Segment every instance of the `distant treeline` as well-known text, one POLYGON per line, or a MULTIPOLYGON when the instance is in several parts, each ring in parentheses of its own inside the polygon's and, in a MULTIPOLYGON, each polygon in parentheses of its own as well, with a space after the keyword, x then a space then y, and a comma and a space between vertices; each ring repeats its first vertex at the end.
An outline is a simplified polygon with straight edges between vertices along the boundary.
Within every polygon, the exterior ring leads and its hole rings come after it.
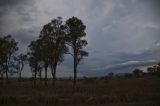
POLYGON ((65 53, 66 54, 70 54, 73 58, 74 85, 76 84, 77 76, 77 67, 80 61, 86 56, 88 56, 88 52, 85 51, 84 48, 88 43, 87 42, 84 38, 86 36, 86 32, 85 31, 86 27, 81 20, 76 17, 73 17, 68 19, 64 22, 61 17, 57 17, 50 22, 43 26, 39 36, 36 41, 31 41, 27 49, 27 53, 24 54, 16 52, 18 51, 18 43, 11 35, 0 37, 0 76, 3 81, 4 78, 9 79, 9 76, 16 74, 18 75, 18 80, 21 81, 21 72, 22 72, 25 65, 25 64, 29 64, 32 74, 33 79, 34 77, 34 81, 36 84, 37 77, 41 82, 42 78, 42 72, 43 70, 45 75, 44 81, 46 85, 47 83, 47 77, 48 67, 51 71, 52 76, 53 80, 53 83, 56 79, 56 75, 57 65, 58 65, 63 62, 65 53))
POLYGON ((160 76, 160 63, 158 63, 158 64, 151 67, 148 67, 146 71, 146 72, 143 70, 139 69, 135 69, 133 72, 134 75, 138 77, 149 76, 160 76))
POLYGON ((104 77, 107 78, 127 78, 138 77, 142 77, 155 76, 160 77, 160 63, 157 63, 159 64, 152 66, 146 68, 148 69, 144 70, 140 69, 137 68, 132 71, 132 73, 127 73, 119 74, 115 74, 112 72, 108 73, 108 75, 104 77))

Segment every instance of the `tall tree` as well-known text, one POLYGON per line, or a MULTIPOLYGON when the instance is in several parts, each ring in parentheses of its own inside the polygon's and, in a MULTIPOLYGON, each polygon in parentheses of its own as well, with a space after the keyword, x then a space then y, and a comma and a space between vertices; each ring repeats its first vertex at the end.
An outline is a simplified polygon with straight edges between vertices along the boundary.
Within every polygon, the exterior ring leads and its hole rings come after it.
POLYGON ((15 54, 18 49, 18 45, 17 47, 18 42, 16 42, 14 38, 13 39, 11 35, 7 35, 9 36, 5 36, 1 38, 1 42, 2 40, 0 47, 1 45, 0 49, 1 47, 0 52, 1 52, 0 55, 0 59, 1 57, 0 61, 3 63, 1 63, 1 67, 4 71, 3 70, 2 75, 5 71, 7 80, 8 78, 8 73, 10 69, 11 63, 12 60, 15 54))
POLYGON ((4 50, 5 49, 5 45, 6 41, 5 41, 4 37, 0 37, 0 72, 1 78, 3 78, 4 70, 4 65, 5 61, 3 60, 5 60, 5 56, 6 54, 4 50))
MULTIPOLYGON (((7 55, 6 52, 7 54, 6 46, 7 42, 5 38, 6 37, 1 37, 1 41, 0 44, 1 42, 0 47, 1 45, 0 50, 0 55, 1 53, 0 57, 1 55, 0 59, 1 63, 0 66, 1 64, 1 78, 3 79, 6 67, 6 59, 7 55)), ((7 75, 8 77, 8 74, 7 75)))
POLYGON ((40 48, 40 51, 39 52, 42 63, 43 61, 45 72, 45 85, 47 85, 47 75, 48 69, 50 62, 51 57, 50 59, 51 53, 49 53, 53 50, 50 49, 50 43, 48 42, 48 38, 47 37, 44 37, 39 39, 40 41, 40 46, 39 44, 40 48))
POLYGON ((81 39, 86 36, 86 35, 85 31, 86 27, 81 20, 75 17, 71 17, 73 18, 69 18, 66 22, 66 25, 68 29, 67 39, 68 43, 68 45, 72 48, 72 52, 70 54, 73 56, 74 60, 74 85, 76 84, 77 76, 77 67, 81 59, 83 59, 84 56, 88 56, 88 52, 87 52, 84 50, 82 49, 88 44, 87 41, 85 39, 81 39))
POLYGON ((40 42, 41 44, 40 40, 35 40, 37 41, 32 41, 28 47, 29 48, 28 51, 29 49, 28 53, 28 57, 29 65, 31 69, 32 73, 34 77, 34 81, 36 84, 37 71, 38 73, 39 65, 39 61, 40 63, 42 59, 41 58, 41 53, 40 42))
POLYGON ((61 17, 57 17, 59 18, 54 19, 49 23, 45 25, 44 26, 40 34, 40 39, 42 39, 42 45, 45 45, 45 47, 43 47, 48 49, 45 51, 49 51, 46 53, 49 54, 49 64, 51 68, 52 78, 53 76, 53 82, 56 78, 56 73, 57 65, 63 61, 63 57, 64 53, 66 53, 68 50, 67 45, 66 47, 65 42, 66 28, 64 24, 63 26, 63 22, 61 17))

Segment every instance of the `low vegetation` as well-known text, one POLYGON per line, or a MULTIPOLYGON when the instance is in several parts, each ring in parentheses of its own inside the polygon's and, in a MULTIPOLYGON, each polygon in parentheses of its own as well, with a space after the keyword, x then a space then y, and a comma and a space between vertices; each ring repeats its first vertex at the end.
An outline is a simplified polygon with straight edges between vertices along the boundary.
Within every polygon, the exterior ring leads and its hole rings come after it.
MULTIPOLYGON (((104 105, 111 106, 159 106, 160 104, 160 78, 154 77, 147 77, 143 78, 131 78, 125 79, 119 78, 97 79, 82 79, 77 81, 77 85, 75 90, 73 87, 72 82, 71 80, 57 80, 56 85, 54 86, 52 85, 52 81, 48 80, 48 87, 43 84, 37 83, 37 85, 32 84, 33 82, 28 79, 24 79, 20 82, 19 82, 12 80, 7 83, 3 83, 3 86, 0 87, 0 106, 36 106, 34 105, 41 106, 65 106, 63 105, 73 106, 77 105, 78 106, 90 106, 88 105, 97 106, 106 106, 104 105)), ((2 86, 2 81, 1 84, 2 86)))

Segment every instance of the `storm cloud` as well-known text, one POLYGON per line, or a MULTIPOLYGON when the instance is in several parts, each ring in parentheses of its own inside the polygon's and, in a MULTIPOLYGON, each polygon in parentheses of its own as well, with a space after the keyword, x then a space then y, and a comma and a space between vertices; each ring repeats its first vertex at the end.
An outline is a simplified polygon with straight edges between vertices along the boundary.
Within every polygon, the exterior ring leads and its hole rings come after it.
MULTIPOLYGON (((59 16, 63 17, 64 21, 70 17, 75 16, 79 18, 83 21, 87 28, 86 30, 87 36, 88 45, 85 49, 89 51, 89 56, 80 63, 79 70, 79 75, 83 76, 87 75, 88 76, 101 75, 110 71, 117 72, 121 72, 126 69, 129 73, 133 70, 126 67, 135 66, 132 68, 148 65, 154 64, 160 60, 160 45, 159 47, 160 41, 160 4, 159 0, 95 0, 0 0, 0 36, 11 34, 15 39, 19 41, 20 52, 26 52, 27 48, 27 45, 38 37, 43 25, 51 21, 50 20, 59 16), (125 63, 131 63, 129 64, 122 65, 125 63)), ((72 70, 72 58, 69 56, 65 56, 65 62, 59 66, 58 70, 64 70, 70 77, 72 70)), ((59 71, 59 75, 63 77, 63 71, 59 71)))

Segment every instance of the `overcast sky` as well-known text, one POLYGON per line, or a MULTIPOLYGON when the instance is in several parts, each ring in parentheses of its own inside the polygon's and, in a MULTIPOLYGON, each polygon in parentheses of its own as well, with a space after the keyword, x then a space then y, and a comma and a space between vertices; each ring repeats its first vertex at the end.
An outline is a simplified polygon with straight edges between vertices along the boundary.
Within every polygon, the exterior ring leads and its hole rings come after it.
MULTIPOLYGON (((89 57, 83 60, 79 66, 79 76, 96 76, 107 75, 108 72, 120 73, 127 72, 131 72, 134 68, 138 67, 142 67, 155 64, 160 60, 160 0, 0 0, 0 36, 11 34, 19 43, 20 51, 22 52, 26 52, 26 49, 29 43, 34 40, 38 37, 43 25, 44 25, 51 21, 51 19, 55 18, 59 16, 63 17, 64 21, 70 17, 75 16, 81 19, 86 26, 86 29, 88 45, 85 49, 89 52, 89 57)), ((73 59, 69 56, 65 56, 65 62, 58 67, 58 76, 72 76, 72 65, 73 59)), ((24 76, 31 73, 26 71, 30 68, 26 67, 24 72, 24 76)))

